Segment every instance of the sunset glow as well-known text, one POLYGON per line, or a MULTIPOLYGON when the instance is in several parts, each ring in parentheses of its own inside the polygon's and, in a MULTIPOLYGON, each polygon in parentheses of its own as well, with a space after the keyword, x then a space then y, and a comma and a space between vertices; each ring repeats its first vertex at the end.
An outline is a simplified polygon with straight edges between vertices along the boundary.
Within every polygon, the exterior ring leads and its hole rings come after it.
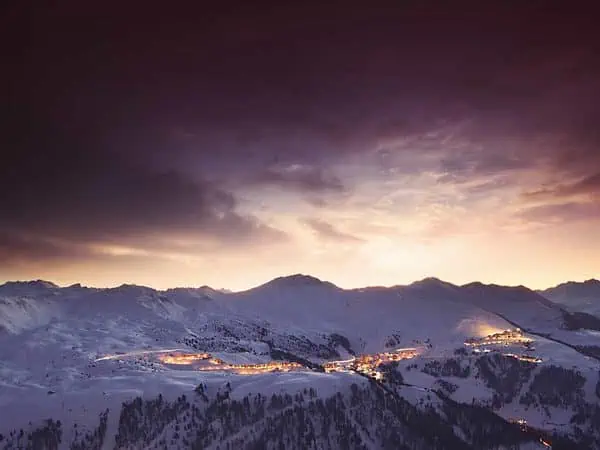
POLYGON ((0 167, 0 280, 47 279, 62 285, 78 283, 101 287, 132 283, 160 288, 207 285, 235 290, 247 289, 284 274, 308 273, 343 287, 405 284, 431 275, 458 284, 473 281, 544 288, 566 280, 583 280, 600 275, 600 157, 598 132, 600 75, 593 35, 598 25, 576 8, 545 8, 542 2, 521 2, 516 11, 503 2, 479 2, 463 10, 446 3, 429 10, 418 1, 365 12, 358 6, 276 5, 266 14, 254 9, 233 12, 214 5, 196 16, 202 23, 163 22, 163 8, 144 7, 144 21, 135 7, 124 7, 106 23, 90 12, 88 2, 67 2, 35 16, 28 41, 24 66, 8 100, 8 156, 0 167), (77 17, 98 21, 83 27, 77 17), (142 27, 134 33, 130 21, 142 27), (97 69, 87 73, 92 60, 97 69))

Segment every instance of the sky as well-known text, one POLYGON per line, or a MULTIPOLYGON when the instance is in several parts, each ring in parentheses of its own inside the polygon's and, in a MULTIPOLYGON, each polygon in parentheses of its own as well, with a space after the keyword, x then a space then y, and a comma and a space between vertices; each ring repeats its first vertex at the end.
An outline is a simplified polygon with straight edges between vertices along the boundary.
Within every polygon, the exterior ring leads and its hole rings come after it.
POLYGON ((33 6, 28 2, 9 2, 2 20, 3 85, 0 180, 0 280, 45 279, 62 284, 109 286, 132 283, 158 287, 211 285, 216 288, 244 289, 283 275, 303 272, 345 287, 405 284, 431 275, 455 283, 478 281, 543 288, 565 281, 600 277, 600 36, 590 2, 565 1, 445 2, 408 0, 401 2, 249 2, 207 6, 202 2, 95 2, 65 1, 33 6))

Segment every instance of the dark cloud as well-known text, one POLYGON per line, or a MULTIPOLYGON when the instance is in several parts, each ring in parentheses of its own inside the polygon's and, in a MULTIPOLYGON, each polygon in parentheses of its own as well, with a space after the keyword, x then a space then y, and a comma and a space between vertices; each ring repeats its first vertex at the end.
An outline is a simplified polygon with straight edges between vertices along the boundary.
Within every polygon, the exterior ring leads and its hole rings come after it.
POLYGON ((553 198, 568 197, 576 195, 589 195, 596 196, 600 195, 600 172, 597 172, 573 182, 563 184, 559 184, 552 187, 548 187, 538 190, 525 193, 523 197, 536 199, 541 198, 553 198))
POLYGON ((600 202, 564 202, 557 204, 547 204, 526 208, 517 214, 518 217, 527 221, 544 224, 549 223, 554 223, 569 222, 585 220, 600 220, 600 202))
POLYGON ((547 99, 559 92, 561 105, 570 105, 570 96, 588 102, 578 115, 573 127, 595 107, 584 94, 561 88, 592 73, 593 60, 585 50, 595 48, 589 33, 596 27, 584 11, 536 2, 483 5, 468 1, 461 5, 439 5, 435 10, 411 1, 399 5, 390 1, 372 9, 346 4, 342 7, 319 5, 276 5, 226 11, 220 7, 143 9, 121 6, 116 13, 107 7, 68 3, 29 12, 34 26, 27 28, 32 34, 24 51, 28 74, 20 83, 35 100, 42 116, 48 113, 70 124, 93 123, 114 145, 129 147, 126 151, 167 152, 187 151, 201 159, 259 158, 280 157, 309 163, 359 150, 365 141, 426 128, 437 118, 483 117, 486 124, 484 132, 502 132, 498 126, 504 121, 553 129, 570 116, 559 108, 548 108, 547 99), (165 129, 186 129, 188 144, 165 142, 165 129), (219 130, 231 137, 226 144, 204 140, 206 130, 219 130), (287 142, 271 147, 272 134, 281 134, 287 142), (314 140, 303 150, 289 141, 314 140))
POLYGON ((324 208, 328 206, 329 202, 322 197, 316 196, 310 196, 306 198, 307 203, 315 207, 316 208, 324 208))
POLYGON ((499 177, 501 178, 495 178, 490 181, 485 181, 476 183, 465 188, 465 191, 469 194, 477 196, 478 195, 489 195, 490 192, 499 190, 508 187, 512 184, 510 179, 499 177))
POLYGON ((591 193, 596 194, 600 193, 600 172, 598 172, 566 187, 567 192, 576 193, 591 193))
POLYGON ((442 156, 441 162, 441 171, 443 175, 437 180, 441 182, 458 182, 474 180, 482 178, 488 178, 496 175, 513 172, 531 167, 535 162, 531 159, 527 157, 524 158, 506 153, 493 153, 489 151, 478 150, 476 151, 463 152, 442 156))
POLYGON ((172 233, 190 236, 214 238, 226 242, 235 242, 279 237, 283 234, 261 223, 254 217, 237 213, 237 202, 232 194, 211 183, 190 179, 175 171, 162 171, 118 153, 78 145, 73 136, 66 136, 61 133, 50 133, 31 140, 34 152, 14 151, 0 168, 0 207, 3 211, 0 221, 0 229, 13 230, 62 239, 92 241, 127 239, 140 234, 172 233))
POLYGON ((83 264, 103 265, 118 270, 120 263, 130 267, 135 266, 143 267, 150 261, 154 263, 161 263, 183 257, 204 255, 207 251, 222 251, 222 247, 204 248, 200 245, 193 245, 189 244, 184 247, 171 245, 165 246, 158 240, 150 239, 134 241, 132 247, 122 241, 93 244, 82 241, 46 237, 42 235, 26 234, 15 232, 0 231, 0 265, 8 269, 39 267, 64 267, 65 265, 76 266, 83 264))
POLYGON ((5 264, 9 263, 13 264, 21 262, 28 262, 33 260, 46 262, 50 261, 65 260, 73 258, 90 257, 91 253, 76 245, 63 244, 34 237, 28 237, 15 233, 11 233, 0 231, 0 263, 5 264))
POLYGON ((270 185, 286 189, 297 190, 306 193, 333 192, 343 192, 345 188, 341 180, 337 177, 323 168, 303 165, 295 164, 284 167, 276 168, 269 168, 250 180, 253 183, 261 185, 270 185))
POLYGON ((321 238, 327 240, 331 240, 341 242, 346 242, 355 243, 362 242, 361 238, 352 235, 341 231, 328 222, 318 219, 310 218, 302 221, 308 226, 321 238))

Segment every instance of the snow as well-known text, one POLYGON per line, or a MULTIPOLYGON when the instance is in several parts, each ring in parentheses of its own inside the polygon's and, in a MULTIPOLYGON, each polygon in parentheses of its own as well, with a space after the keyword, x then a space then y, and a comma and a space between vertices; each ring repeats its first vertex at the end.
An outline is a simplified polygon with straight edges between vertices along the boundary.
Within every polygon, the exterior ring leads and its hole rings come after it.
POLYGON ((540 294, 552 301, 560 304, 572 311, 579 311, 595 315, 600 317, 600 280, 592 279, 580 283, 574 282, 564 283, 540 292, 540 294))
MULTIPOLYGON (((259 335, 264 332, 285 350, 299 338, 317 346, 327 344, 329 335, 336 333, 347 338, 356 353, 376 353, 399 347, 419 346, 425 351, 415 360, 400 361, 399 367, 406 382, 415 386, 402 388, 402 394, 417 402, 433 387, 437 379, 416 369, 406 370, 407 365, 450 356, 470 337, 480 337, 514 327, 513 323, 540 331, 575 345, 588 345, 600 341, 599 332, 561 330, 560 309, 539 295, 524 288, 508 288, 475 284, 459 287, 431 278, 408 286, 346 290, 312 277, 297 275, 277 279, 251 290, 233 293, 207 288, 184 288, 158 291, 142 286, 126 285, 109 289, 95 289, 75 285, 63 288, 47 282, 8 283, 0 287, 0 411, 11 411, 2 415, 0 432, 51 417, 66 424, 97 425, 99 413, 108 408, 117 412, 122 402, 139 395, 150 398, 160 393, 168 399, 191 392, 200 382, 215 390, 230 382, 233 397, 256 393, 295 392, 312 386, 322 395, 331 395, 349 384, 366 382, 365 378, 352 373, 317 373, 310 370, 249 375, 221 372, 201 372, 183 367, 172 368, 160 363, 157 356, 162 352, 197 351, 185 344, 184 338, 194 336, 202 343, 213 341, 224 347, 210 354, 231 364, 254 364, 270 361, 269 345, 259 335)), ((544 363, 579 369, 586 377, 586 398, 593 398, 599 363, 558 342, 532 335, 535 349, 532 353, 542 358, 544 363)), ((447 379, 459 387, 452 397, 466 403, 489 400, 493 394, 480 379, 447 379)), ((549 426, 538 412, 511 403, 499 412, 506 417, 518 414, 541 426, 549 426)), ((557 410, 552 413, 552 422, 568 424, 567 412, 557 410)), ((343 347, 335 345, 340 361, 351 356, 343 347)), ((311 353, 299 355, 318 362, 324 358, 311 353)), ((114 430, 116 418, 111 414, 109 425, 114 430)))

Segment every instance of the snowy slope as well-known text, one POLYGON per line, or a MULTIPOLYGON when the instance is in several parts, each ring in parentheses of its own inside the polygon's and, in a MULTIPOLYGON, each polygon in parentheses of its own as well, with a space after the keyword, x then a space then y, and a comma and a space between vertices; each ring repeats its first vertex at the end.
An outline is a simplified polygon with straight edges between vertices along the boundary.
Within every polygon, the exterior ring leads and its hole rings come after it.
POLYGON ((461 287, 461 291, 465 292, 468 301, 485 309, 519 323, 522 327, 536 330, 542 332, 550 332, 561 327, 563 323, 563 313, 560 307, 533 291, 523 286, 515 287, 509 287, 493 285, 485 285, 481 283, 472 283, 461 287))
POLYGON ((35 341, 34 348, 56 345, 61 348, 75 347, 86 355, 160 346, 168 348, 192 343, 212 346, 203 350, 226 351, 229 345, 250 351, 260 342, 269 342, 277 348, 300 351, 302 357, 335 357, 335 346, 330 342, 333 334, 349 341, 351 352, 377 352, 393 347, 415 345, 427 341, 431 346, 457 348, 468 337, 481 336, 512 327, 512 321, 525 328, 550 334, 562 327, 562 312, 554 304, 528 289, 473 284, 460 287, 434 279, 428 279, 406 286, 346 290, 309 276, 296 275, 277 279, 245 292, 227 293, 206 288, 158 291, 142 286, 126 285, 109 289, 93 289, 76 286, 61 288, 46 282, 12 283, 0 287, 0 325, 10 341, 35 341))
MULTIPOLYGON (((529 289, 474 284, 457 286, 434 279, 426 279, 408 286, 380 287, 346 290, 304 274, 280 278, 247 291, 232 293, 207 288, 181 288, 159 291, 144 286, 126 285, 108 289, 87 288, 77 285, 62 288, 44 281, 10 283, 0 286, 0 411, 14 411, 12 417, 0 416, 0 423, 12 427, 50 414, 66 423, 74 423, 74 414, 91 427, 105 408, 118 409, 122 402, 139 395, 146 397, 162 393, 173 398, 201 383, 221 386, 230 381, 240 398, 251 393, 293 392, 308 386, 317 386, 325 395, 334 395, 356 381, 357 375, 313 373, 309 371, 255 376, 199 372, 190 369, 164 366, 156 356, 157 352, 189 351, 208 352, 228 363, 257 363, 271 360, 273 349, 315 362, 348 358, 350 353, 376 353, 396 348, 418 346, 426 350, 417 359, 422 362, 450 356, 469 338, 481 337, 514 327, 512 323, 550 335, 559 335, 565 340, 592 342, 600 336, 562 329, 562 309, 529 289)), ((548 364, 578 368, 586 373, 586 395, 593 395, 598 367, 597 361, 583 356, 570 347, 535 336, 536 353, 548 364)), ((473 377, 458 381, 457 400, 468 402, 475 396, 482 400, 488 399, 493 392, 473 377)), ((414 384, 425 383, 429 389, 437 380, 419 371, 412 371, 414 384)), ((118 417, 109 414, 108 425, 114 435, 118 417)))
POLYGON ((576 282, 567 282, 539 292, 543 296, 556 303, 562 305, 570 311, 579 311, 598 316, 600 316, 600 280, 592 279, 580 283, 576 282))
POLYGON ((431 340, 438 343, 461 344, 467 336, 479 335, 481 329, 493 328, 504 329, 511 325, 494 314, 464 302, 453 295, 446 295, 442 292, 431 292, 410 287, 382 288, 372 288, 345 290, 310 277, 293 276, 278 279, 257 288, 235 294, 223 300, 246 316, 261 318, 279 327, 309 333, 336 333, 346 336, 357 350, 370 352, 383 350, 387 341, 395 334, 398 338, 397 345, 411 346, 417 341, 431 340))

